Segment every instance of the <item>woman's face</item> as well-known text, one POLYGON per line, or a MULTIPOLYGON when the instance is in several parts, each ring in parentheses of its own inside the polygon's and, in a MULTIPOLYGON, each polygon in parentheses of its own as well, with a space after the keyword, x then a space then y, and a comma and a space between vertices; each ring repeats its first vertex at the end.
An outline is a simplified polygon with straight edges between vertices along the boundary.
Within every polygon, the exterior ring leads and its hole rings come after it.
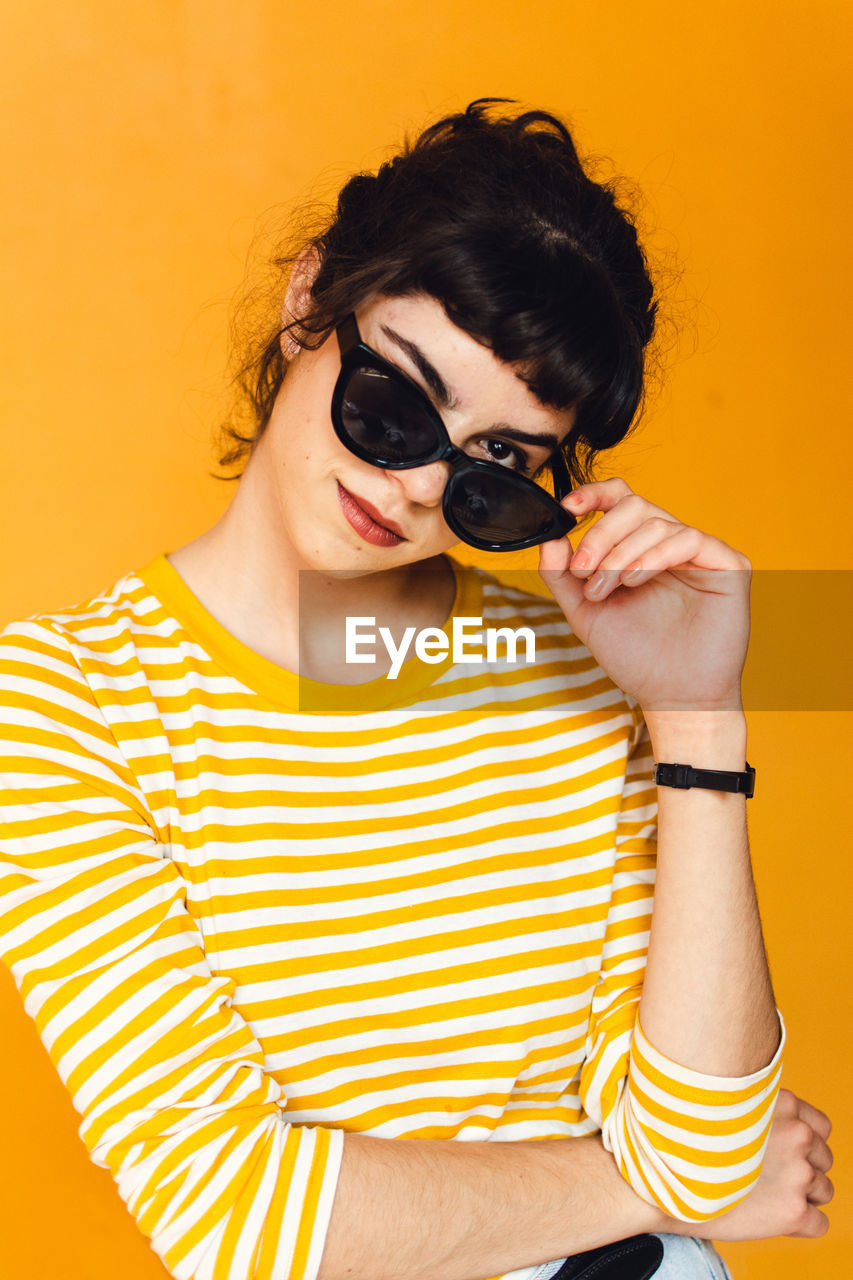
MULTIPOLYGON (((263 456, 283 533, 302 567, 370 573, 427 560, 449 549, 458 540, 445 523, 441 503, 451 466, 443 461, 407 470, 383 470, 354 456, 336 436, 330 415, 332 392, 340 370, 340 352, 334 334, 316 352, 300 351, 294 358, 253 462, 263 456)), ((532 478, 570 429, 573 414, 543 406, 513 369, 449 320, 441 305, 431 297, 420 295, 399 298, 377 297, 356 311, 361 340, 412 379, 433 403, 454 445, 474 458, 492 460, 532 478)))

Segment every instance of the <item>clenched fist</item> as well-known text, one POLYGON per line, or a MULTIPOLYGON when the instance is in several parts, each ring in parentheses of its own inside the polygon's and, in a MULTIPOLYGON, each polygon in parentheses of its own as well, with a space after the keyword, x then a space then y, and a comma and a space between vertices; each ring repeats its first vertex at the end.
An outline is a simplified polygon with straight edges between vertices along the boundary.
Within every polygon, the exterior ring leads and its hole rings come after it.
POLYGON ((827 1143, 831 1130, 830 1121, 825 1114, 784 1088, 779 1095, 761 1176, 749 1196, 733 1210, 704 1224, 695 1234, 720 1241, 743 1241, 784 1235, 808 1238, 820 1237, 828 1230, 828 1219, 819 1207, 828 1204, 835 1190, 827 1175, 833 1159, 827 1143))

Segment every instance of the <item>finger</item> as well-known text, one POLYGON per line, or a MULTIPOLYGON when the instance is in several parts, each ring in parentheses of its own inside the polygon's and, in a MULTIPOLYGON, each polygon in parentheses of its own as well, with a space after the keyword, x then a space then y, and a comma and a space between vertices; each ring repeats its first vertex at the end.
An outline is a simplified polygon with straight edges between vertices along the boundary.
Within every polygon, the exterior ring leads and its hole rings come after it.
POLYGON ((561 538, 540 545, 539 571, 540 576, 565 614, 570 625, 574 626, 574 611, 583 601, 584 582, 573 577, 569 570, 572 554, 571 546, 567 538, 561 538))
POLYGON ((821 1205, 828 1204, 832 1199, 834 1195, 834 1185, 826 1175, 822 1173, 817 1173, 809 1189, 807 1198, 809 1203, 813 1205, 821 1205))
POLYGON ((809 1205, 802 1217, 798 1230, 788 1233, 791 1237, 800 1238, 818 1238, 824 1235, 828 1229, 829 1223, 827 1216, 814 1206, 809 1205))
POLYGON ((796 1116, 800 1105, 802 1101, 791 1091, 785 1088, 780 1088, 778 1095, 774 1114, 777 1119, 786 1116, 796 1116))
POLYGON ((797 1113, 799 1117, 807 1122, 825 1142, 831 1134, 832 1126, 827 1115, 803 1099, 797 1099, 797 1113))
MULTIPOLYGON (((653 560, 655 548, 664 542, 670 541, 677 533, 687 528, 660 516, 652 516, 614 546, 610 552, 602 559, 598 569, 623 573, 646 563, 650 553, 653 560)), ((701 539, 705 536, 699 530, 691 529, 697 551, 701 539)), ((685 558, 690 559, 689 553, 685 558)))
POLYGON ((828 1172, 832 1168, 833 1162, 833 1155, 831 1150, 827 1144, 816 1135, 808 1152, 807 1157, 810 1164, 816 1169, 824 1173, 828 1172))
MULTIPOLYGON (((622 569, 620 575, 622 582, 627 586, 634 587, 642 585, 665 570, 681 567, 695 569, 724 571, 729 574, 741 571, 745 566, 745 557, 717 539, 692 527, 678 525, 675 532, 659 541, 622 569)), ((736 584, 730 576, 717 582, 717 588, 723 592, 728 585, 730 591, 736 584)))
POLYGON ((595 482, 579 486, 572 491, 564 501, 567 508, 575 515, 586 514, 595 511, 608 511, 622 498, 632 493, 629 485, 621 478, 615 477, 604 481, 595 482))
POLYGON ((603 600, 621 583, 630 589, 640 586, 666 570, 686 565, 700 549, 703 539, 708 536, 695 529, 682 526, 676 533, 657 542, 643 552, 641 557, 632 559, 622 570, 599 569, 586 584, 586 596, 597 601, 603 600))
POLYGON ((680 525, 677 520, 638 495, 630 493, 617 500, 586 533, 578 544, 573 561, 573 571, 579 574, 594 572, 618 544, 638 529, 645 521, 654 518, 668 525, 670 531, 680 525))
POLYGON ((572 551, 571 544, 566 536, 541 544, 539 550, 539 570, 542 575, 548 574, 559 576, 567 571, 572 559, 572 551))

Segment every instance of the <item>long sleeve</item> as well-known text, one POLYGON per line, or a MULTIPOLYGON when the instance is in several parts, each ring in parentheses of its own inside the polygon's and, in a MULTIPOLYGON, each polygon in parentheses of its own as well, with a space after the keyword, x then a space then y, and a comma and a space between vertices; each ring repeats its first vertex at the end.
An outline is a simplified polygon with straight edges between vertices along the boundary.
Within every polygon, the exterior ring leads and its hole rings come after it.
POLYGON ((39 1033, 82 1118, 80 1133, 96 1163, 111 1170, 123 1199, 169 1271, 180 1280, 312 1280, 319 1266, 340 1161, 342 1134, 332 1128, 289 1125, 282 1088, 266 1070, 258 1039, 232 1006, 234 981, 210 971, 200 922, 189 908, 186 882, 171 859, 167 836, 154 825, 140 789, 63 637, 41 622, 7 628, 0 643, 0 945, 39 1033))
POLYGON ((692 1071, 665 1058, 647 1040, 637 1019, 652 913, 656 840, 653 762, 647 734, 642 725, 627 768, 617 835, 617 861, 598 982, 595 988, 581 1080, 581 1095, 587 1114, 596 1121, 626 1180, 640 1196, 677 1218, 691 1222, 714 1217, 744 1198, 759 1176, 781 1074, 782 1043, 768 1066, 745 1078, 712 1077, 692 1071))

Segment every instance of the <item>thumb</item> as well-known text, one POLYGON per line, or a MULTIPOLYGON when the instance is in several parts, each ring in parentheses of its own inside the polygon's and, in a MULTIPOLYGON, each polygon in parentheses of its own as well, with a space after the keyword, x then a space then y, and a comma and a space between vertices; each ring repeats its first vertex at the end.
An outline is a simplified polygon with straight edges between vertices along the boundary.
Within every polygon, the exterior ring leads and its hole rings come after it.
POLYGON ((542 543, 539 549, 539 570, 543 580, 548 581, 555 575, 559 576, 569 568, 573 555, 572 546, 567 537, 562 537, 542 543))
POLYGON ((540 544, 539 571, 540 575, 571 624, 573 611, 584 602, 584 589, 586 584, 584 579, 574 577, 569 571, 573 555, 571 545, 567 537, 540 544))

